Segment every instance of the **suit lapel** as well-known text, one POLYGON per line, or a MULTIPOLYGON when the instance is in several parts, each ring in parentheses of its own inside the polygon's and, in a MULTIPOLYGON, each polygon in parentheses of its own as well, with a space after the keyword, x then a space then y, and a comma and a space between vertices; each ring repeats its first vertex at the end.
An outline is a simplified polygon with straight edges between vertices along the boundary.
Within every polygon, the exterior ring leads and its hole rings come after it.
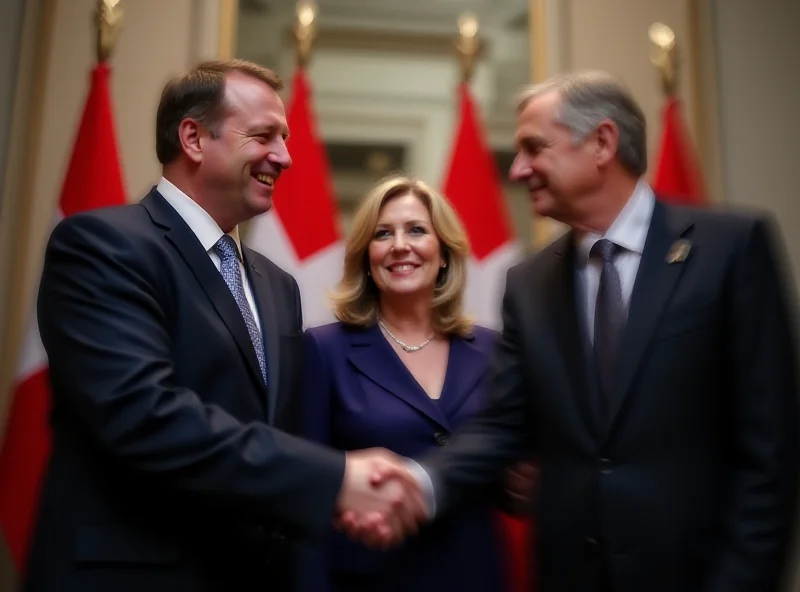
POLYGON ((451 419, 455 417, 463 404, 469 399, 477 384, 486 374, 488 363, 486 356, 478 348, 475 343, 474 337, 453 337, 450 342, 450 350, 445 379, 440 398, 437 404, 446 418, 451 419))
POLYGON ((449 424, 436 403, 430 399, 414 378, 382 335, 376 325, 362 331, 352 333, 348 359, 363 375, 431 420, 449 431, 449 424))
POLYGON ((242 315, 230 290, 197 238, 189 227, 167 201, 154 189, 140 202, 148 211, 153 221, 164 229, 167 240, 173 244, 197 279, 216 311, 224 322, 234 339, 241 353, 245 358, 253 379, 264 390, 264 383, 253 345, 242 315))
POLYGON ((258 311, 263 339, 265 347, 268 372, 268 421, 273 424, 278 408, 280 359, 277 313, 274 300, 275 295, 267 272, 256 264, 256 259, 250 249, 243 246, 243 255, 258 311))
POLYGON ((609 429, 613 428, 616 418, 631 390, 631 385, 661 316, 676 286, 685 266, 682 262, 668 263, 666 258, 671 246, 691 227, 691 221, 680 215, 679 210, 665 206, 657 200, 630 300, 628 318, 620 344, 620 354, 614 396, 611 401, 609 429))
POLYGON ((579 296, 580 292, 576 278, 577 274, 575 256, 574 239, 571 232, 566 234, 553 245, 553 253, 555 257, 551 270, 552 280, 547 282, 547 310, 551 312, 555 337, 559 345, 559 350, 567 367, 567 373, 570 379, 575 402, 578 406, 586 424, 596 436, 599 430, 599 412, 596 396, 592 396, 591 382, 587 373, 589 361, 585 336, 580 321, 585 315, 579 296))

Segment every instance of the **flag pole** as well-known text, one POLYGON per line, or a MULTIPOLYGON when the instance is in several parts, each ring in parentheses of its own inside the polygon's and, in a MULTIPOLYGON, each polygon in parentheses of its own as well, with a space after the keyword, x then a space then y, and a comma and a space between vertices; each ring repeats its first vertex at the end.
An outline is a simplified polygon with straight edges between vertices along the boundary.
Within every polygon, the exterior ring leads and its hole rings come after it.
POLYGON ((690 136, 683 120, 681 104, 678 92, 678 82, 680 71, 680 58, 675 35, 671 28, 656 21, 649 28, 648 35, 652 45, 650 60, 658 70, 665 99, 662 115, 663 126, 657 164, 651 183, 658 196, 672 202, 697 205, 706 201, 700 166, 691 144, 690 136))
POLYGON ((310 61, 312 50, 318 34, 316 22, 316 18, 318 10, 316 4, 311 0, 301 0, 297 2, 295 23, 292 31, 295 43, 296 60, 298 69, 304 70, 310 61))
POLYGON ((110 57, 115 47, 121 29, 123 14, 121 4, 121 0, 98 0, 97 9, 95 13, 96 37, 96 55, 97 63, 101 64, 107 61, 110 57))
POLYGON ((482 52, 484 45, 479 35, 479 23, 477 17, 472 13, 468 12, 461 15, 458 20, 458 27, 459 33, 454 43, 459 59, 461 74, 461 80, 463 84, 469 84, 473 75, 476 61, 482 52))
POLYGON ((659 70, 663 92, 668 100, 675 98, 677 94, 677 90, 679 70, 679 60, 675 35, 672 29, 666 25, 656 22, 651 25, 648 32, 652 45, 651 61, 659 70))

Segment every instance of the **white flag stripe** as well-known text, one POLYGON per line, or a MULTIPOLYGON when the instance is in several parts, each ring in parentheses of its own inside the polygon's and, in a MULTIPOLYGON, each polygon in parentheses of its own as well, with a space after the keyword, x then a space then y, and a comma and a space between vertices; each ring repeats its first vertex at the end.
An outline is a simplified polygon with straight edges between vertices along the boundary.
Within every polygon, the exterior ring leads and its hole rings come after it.
POLYGON ((473 318, 478 325, 498 330, 502 329, 501 308, 507 270, 519 260, 520 254, 517 242, 508 242, 497 249, 490 255, 481 261, 471 258, 468 267, 468 279, 465 294, 465 311, 467 315, 473 318))
POLYGON ((328 291, 334 287, 341 277, 344 258, 344 245, 340 242, 334 243, 301 261, 298 258, 278 214, 273 211, 255 218, 248 231, 246 243, 292 275, 298 283, 301 294, 304 322, 306 328, 333 322, 334 318, 328 299, 328 291))
POLYGON ((35 308, 30 314, 20 353, 19 362, 15 379, 18 384, 23 382, 33 375, 45 369, 48 363, 47 356, 40 338, 36 313, 35 308))
MULTIPOLYGON (((28 313, 29 317, 19 355, 15 381, 18 384, 23 382, 33 375, 47 368, 48 363, 47 356, 42 343, 39 332, 36 305, 38 282, 33 294, 33 305, 28 313)), ((64 218, 59 208, 56 213, 52 225, 52 229, 64 218)))

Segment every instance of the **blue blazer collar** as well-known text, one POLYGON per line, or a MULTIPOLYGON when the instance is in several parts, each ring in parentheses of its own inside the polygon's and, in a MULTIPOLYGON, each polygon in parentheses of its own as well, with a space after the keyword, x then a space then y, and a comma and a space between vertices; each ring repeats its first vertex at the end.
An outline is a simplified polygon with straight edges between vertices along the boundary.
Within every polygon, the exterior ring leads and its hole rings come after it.
POLYGON ((348 358, 355 368, 370 380, 403 401, 434 422, 447 430, 451 429, 450 421, 467 399, 487 370, 488 363, 487 356, 479 350, 473 338, 453 337, 450 342, 450 349, 444 385, 439 401, 432 400, 417 382, 383 335, 379 327, 375 325, 367 329, 350 332, 348 358))

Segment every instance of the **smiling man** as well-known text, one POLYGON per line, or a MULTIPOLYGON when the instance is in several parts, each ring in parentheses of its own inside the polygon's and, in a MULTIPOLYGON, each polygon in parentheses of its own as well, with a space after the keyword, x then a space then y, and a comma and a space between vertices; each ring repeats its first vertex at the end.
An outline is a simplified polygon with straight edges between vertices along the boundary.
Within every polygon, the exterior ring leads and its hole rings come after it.
POLYGON ((400 510, 409 524, 421 517, 421 503, 413 492, 397 485, 376 490, 368 485, 368 472, 394 458, 384 451, 341 453, 295 438, 301 359, 301 304, 295 279, 239 242, 238 224, 271 209, 274 184, 291 163, 285 142, 288 132, 278 76, 250 62, 206 62, 166 84, 156 116, 156 150, 164 172, 157 186, 138 203, 68 217, 54 230, 47 249, 38 302, 39 329, 49 358, 53 398, 53 454, 46 478, 25 589, 33 591, 163 591, 292 590, 290 554, 293 540, 324 537, 337 510, 363 512, 400 510))

